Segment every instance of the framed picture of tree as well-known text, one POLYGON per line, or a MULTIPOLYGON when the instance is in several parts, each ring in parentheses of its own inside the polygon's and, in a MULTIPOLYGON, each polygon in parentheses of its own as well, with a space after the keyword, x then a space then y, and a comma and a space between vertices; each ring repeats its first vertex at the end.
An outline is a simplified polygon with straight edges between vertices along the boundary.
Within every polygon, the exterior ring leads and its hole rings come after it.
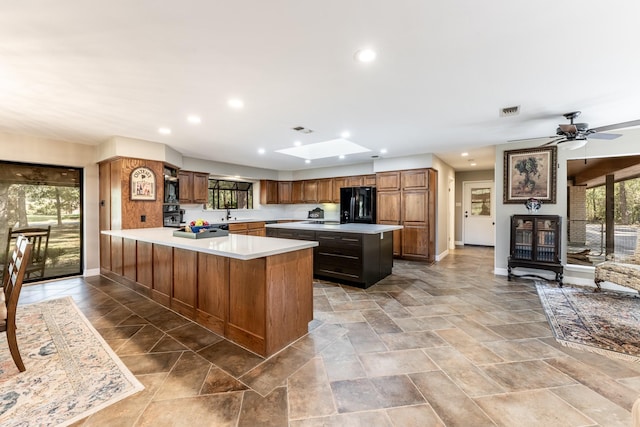
POLYGON ((534 198, 540 201, 552 204, 556 204, 557 146, 504 151, 504 188, 503 203, 508 204, 524 203, 530 198, 534 198))

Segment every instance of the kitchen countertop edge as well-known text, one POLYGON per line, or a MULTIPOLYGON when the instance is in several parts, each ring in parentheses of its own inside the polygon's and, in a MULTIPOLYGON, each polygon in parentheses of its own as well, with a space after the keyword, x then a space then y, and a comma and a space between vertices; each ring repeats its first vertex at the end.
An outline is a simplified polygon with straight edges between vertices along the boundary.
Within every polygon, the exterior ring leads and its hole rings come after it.
POLYGON ((265 224, 267 228, 278 228, 304 230, 323 231, 368 234, 374 234, 383 233, 389 231, 398 230, 404 227, 400 225, 374 224, 362 224, 358 223, 336 224, 322 224, 303 222, 293 222, 291 223, 265 224))
POLYGON ((248 260, 311 248, 318 246, 318 242, 243 235, 231 234, 227 236, 198 239, 192 239, 173 236, 174 228, 146 228, 142 229, 110 230, 102 230, 101 234, 124 238, 200 252, 242 260, 248 260))

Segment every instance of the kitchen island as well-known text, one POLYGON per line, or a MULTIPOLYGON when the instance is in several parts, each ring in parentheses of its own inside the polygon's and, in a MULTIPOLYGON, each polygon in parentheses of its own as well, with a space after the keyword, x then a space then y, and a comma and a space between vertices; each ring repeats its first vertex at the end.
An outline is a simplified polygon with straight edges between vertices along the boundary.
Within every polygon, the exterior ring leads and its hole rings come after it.
POLYGON ((308 323, 313 319, 313 249, 318 242, 277 239, 243 235, 231 235, 220 237, 193 239, 172 236, 175 229, 165 228, 109 230, 100 232, 110 238, 110 268, 101 267, 101 274, 127 286, 211 330, 266 358, 308 332, 308 323))
POLYGON ((359 287, 366 288, 376 283, 391 274, 393 265, 393 231, 404 228, 398 225, 364 224, 355 223, 341 224, 330 224, 309 221, 301 222, 274 224, 267 224, 267 236, 272 237, 313 241, 318 241, 318 246, 314 248, 313 272, 316 277, 323 277, 359 287))

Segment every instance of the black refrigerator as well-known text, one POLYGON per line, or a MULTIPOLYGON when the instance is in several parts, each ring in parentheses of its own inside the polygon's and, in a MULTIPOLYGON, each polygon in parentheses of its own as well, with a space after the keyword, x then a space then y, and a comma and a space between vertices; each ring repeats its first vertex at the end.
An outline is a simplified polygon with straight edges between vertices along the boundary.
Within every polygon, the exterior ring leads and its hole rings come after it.
POLYGON ((340 189, 340 223, 376 223, 376 187, 344 187, 340 189))

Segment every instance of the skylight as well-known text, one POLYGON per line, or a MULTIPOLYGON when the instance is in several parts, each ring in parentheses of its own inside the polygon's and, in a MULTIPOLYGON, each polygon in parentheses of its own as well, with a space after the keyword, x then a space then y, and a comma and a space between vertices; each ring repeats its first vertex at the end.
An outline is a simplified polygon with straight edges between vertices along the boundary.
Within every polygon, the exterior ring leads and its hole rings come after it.
POLYGON ((276 152, 293 156, 305 159, 318 159, 343 155, 347 155, 372 151, 369 149, 342 138, 322 142, 277 150, 276 152))

